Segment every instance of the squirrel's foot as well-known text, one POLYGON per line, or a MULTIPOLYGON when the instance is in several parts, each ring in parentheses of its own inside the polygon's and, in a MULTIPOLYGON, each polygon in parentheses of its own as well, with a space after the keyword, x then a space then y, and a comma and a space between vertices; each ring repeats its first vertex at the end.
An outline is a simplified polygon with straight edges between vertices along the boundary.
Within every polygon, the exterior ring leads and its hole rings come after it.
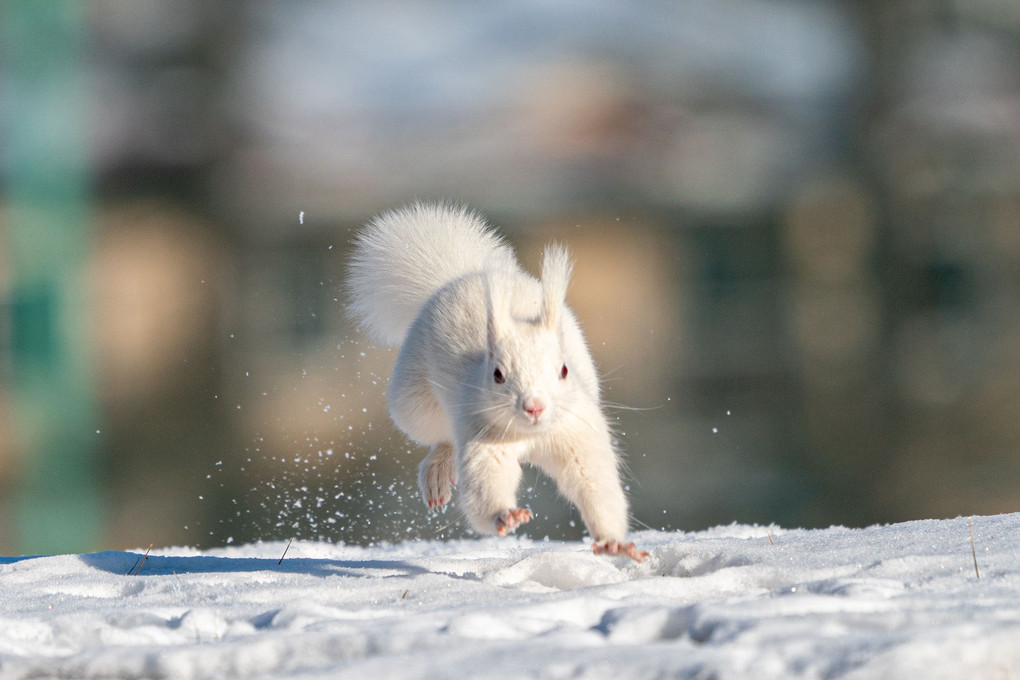
POLYGON ((499 536, 504 537, 509 533, 515 531, 517 527, 530 521, 531 517, 531 512, 529 509, 511 508, 497 515, 495 521, 497 532, 499 536))
POLYGON ((419 486, 424 502, 430 510, 442 510, 452 498, 452 488, 456 487, 457 477, 451 448, 448 444, 438 446, 423 460, 419 468, 419 486))
POLYGON ((452 490, 455 486, 454 480, 449 480, 444 483, 433 481, 427 484, 422 484, 422 491, 426 505, 432 511, 445 510, 445 506, 452 499, 452 490))
POLYGON ((612 556, 626 556, 640 563, 650 554, 646 551, 638 550, 633 542, 625 543, 613 540, 594 542, 593 547, 593 551, 594 555, 605 554, 612 556))

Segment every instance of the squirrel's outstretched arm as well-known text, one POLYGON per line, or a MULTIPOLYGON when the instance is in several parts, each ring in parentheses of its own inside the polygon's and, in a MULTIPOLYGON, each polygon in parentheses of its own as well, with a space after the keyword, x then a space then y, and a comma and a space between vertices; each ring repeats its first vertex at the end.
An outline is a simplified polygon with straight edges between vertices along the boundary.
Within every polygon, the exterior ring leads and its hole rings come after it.
POLYGON ((531 519, 530 510, 517 508, 516 492, 522 472, 516 445, 472 441, 465 444, 460 462, 460 492, 464 511, 473 528, 480 533, 505 535, 531 519))
POLYGON ((545 452, 532 459, 555 480, 561 493, 577 507, 590 535, 596 542, 623 541, 626 535, 628 522, 628 506, 620 480, 617 454, 613 449, 608 436, 593 430, 573 429, 558 433, 557 437, 551 438, 545 452))

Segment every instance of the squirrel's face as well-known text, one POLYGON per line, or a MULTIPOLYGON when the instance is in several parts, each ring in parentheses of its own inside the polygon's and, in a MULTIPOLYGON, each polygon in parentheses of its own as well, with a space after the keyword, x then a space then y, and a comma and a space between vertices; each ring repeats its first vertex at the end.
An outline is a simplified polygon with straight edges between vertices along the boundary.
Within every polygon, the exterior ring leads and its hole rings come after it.
POLYGON ((512 338, 500 340, 490 351, 484 377, 489 383, 489 403, 480 405, 480 411, 496 437, 537 433, 544 431, 558 420, 570 387, 570 368, 564 358, 558 332, 527 322, 516 322, 518 327, 512 338))
POLYGON ((482 279, 486 304, 486 336, 487 358, 484 375, 479 378, 489 386, 482 392, 488 401, 475 411, 484 418, 486 432, 497 438, 515 437, 541 433, 556 423, 569 408, 569 396, 576 393, 563 345, 563 320, 565 316, 565 294, 571 266, 565 249, 554 246, 546 249, 541 280, 537 282, 514 272, 491 271, 482 279))

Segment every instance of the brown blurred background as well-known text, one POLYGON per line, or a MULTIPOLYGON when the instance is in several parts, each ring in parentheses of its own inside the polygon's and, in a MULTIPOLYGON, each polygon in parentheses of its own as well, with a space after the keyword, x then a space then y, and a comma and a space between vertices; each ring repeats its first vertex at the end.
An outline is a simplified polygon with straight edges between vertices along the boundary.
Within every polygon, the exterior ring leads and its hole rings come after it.
MULTIPOLYGON (((464 534, 456 509, 430 519, 417 494, 414 471, 421 454, 388 424, 383 393, 394 353, 367 345, 344 317, 343 271, 351 232, 375 213, 419 198, 464 201, 504 228, 533 272, 544 242, 556 238, 572 248, 578 263, 569 299, 585 327, 628 461, 635 525, 681 529, 738 521, 804 526, 845 525, 1020 510, 1020 3, 997 0, 725 0, 529 2, 346 2, 229 0, 8 0, 0 5, 0 554, 184 544, 201 546, 293 536, 359 543, 464 534)), ((529 472, 522 493, 539 516, 529 535, 576 539, 581 523, 545 480, 529 472)))

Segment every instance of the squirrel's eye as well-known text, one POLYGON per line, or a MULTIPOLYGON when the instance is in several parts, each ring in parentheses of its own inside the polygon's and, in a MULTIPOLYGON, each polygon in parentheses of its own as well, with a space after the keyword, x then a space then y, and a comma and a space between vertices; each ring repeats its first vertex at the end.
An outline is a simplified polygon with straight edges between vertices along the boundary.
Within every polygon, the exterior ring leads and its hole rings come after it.
POLYGON ((566 365, 564 363, 563 365, 560 372, 560 378, 561 380, 566 378, 568 374, 568 370, 566 365))
POLYGON ((497 384, 502 384, 505 382, 505 378, 501 370, 497 367, 494 371, 493 376, 494 382, 497 384))

